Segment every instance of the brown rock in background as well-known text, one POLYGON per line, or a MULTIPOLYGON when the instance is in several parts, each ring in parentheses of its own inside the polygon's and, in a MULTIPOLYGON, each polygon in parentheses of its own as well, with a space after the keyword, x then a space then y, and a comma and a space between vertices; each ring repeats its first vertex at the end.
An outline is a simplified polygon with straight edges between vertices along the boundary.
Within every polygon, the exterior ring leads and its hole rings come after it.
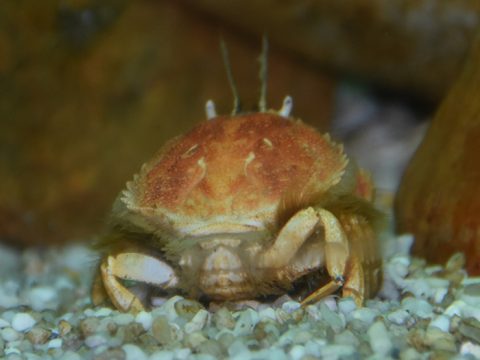
POLYGON ((397 227, 400 232, 411 232, 415 234, 414 252, 433 262, 441 263, 448 259, 454 251, 463 251, 467 259, 467 269, 471 275, 480 275, 480 101, 480 38, 476 38, 469 60, 460 77, 440 107, 421 145, 415 155, 405 174, 398 193, 396 204, 397 227))
POLYGON ((395 89, 436 102, 444 95, 458 75, 474 33, 479 24, 480 2, 467 0, 432 1, 424 0, 407 1, 403 0, 345 0, 341 1, 323 0, 310 1, 250 0, 184 0, 188 3, 248 34, 258 36, 264 32, 268 33, 273 43, 302 56, 312 62, 346 73, 350 73, 370 82, 375 82, 391 89, 395 89))
MULTIPOLYGON (((95 233, 101 225, 116 194, 139 168, 166 140, 205 119, 204 104, 207 99, 215 99, 218 113, 230 113, 232 101, 219 49, 220 27, 203 19, 172 2, 160 1, 104 1, 82 0, 74 1, 46 0, 41 2, 21 1, 2 2, 0 6, 0 239, 17 244, 41 244, 49 242, 60 242, 95 233)), ((321 74, 272 49, 270 53, 269 98, 271 107, 280 107, 284 95, 289 94, 294 97, 294 115, 314 123, 324 131, 327 126, 331 108, 332 82, 321 74)), ((260 36, 253 43, 232 34, 223 32, 230 49, 233 69, 245 104, 251 109, 258 97, 258 56, 260 49, 260 36)))

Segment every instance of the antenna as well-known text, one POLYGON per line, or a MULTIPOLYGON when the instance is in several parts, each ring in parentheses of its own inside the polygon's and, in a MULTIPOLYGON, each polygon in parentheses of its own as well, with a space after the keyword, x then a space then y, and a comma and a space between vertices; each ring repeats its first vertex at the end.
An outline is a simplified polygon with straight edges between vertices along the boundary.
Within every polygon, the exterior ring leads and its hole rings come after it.
POLYGON ((227 47, 223 37, 220 40, 220 45, 224 64, 226 69, 228 81, 231 89, 234 100, 233 106, 232 115, 235 115, 239 113, 241 109, 241 105, 239 96, 235 81, 233 75, 227 47))
POLYGON ((266 34, 264 34, 262 40, 262 50, 261 54, 259 58, 260 66, 259 79, 260 77, 260 96, 258 106, 260 112, 267 112, 267 79, 268 65, 267 61, 268 49, 268 40, 266 34))

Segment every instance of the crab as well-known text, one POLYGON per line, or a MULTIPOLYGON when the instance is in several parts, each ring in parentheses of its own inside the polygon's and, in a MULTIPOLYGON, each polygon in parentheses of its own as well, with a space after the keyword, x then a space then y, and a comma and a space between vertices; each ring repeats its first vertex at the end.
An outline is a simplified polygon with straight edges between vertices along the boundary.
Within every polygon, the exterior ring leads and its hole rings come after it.
POLYGON ((148 299, 127 285, 131 281, 169 293, 179 292, 193 298, 204 298, 215 301, 234 301, 287 292, 295 282, 314 273, 322 273, 327 276, 301 301, 304 305, 336 292, 345 297, 350 295, 359 306, 378 289, 381 276, 376 230, 379 214, 372 204, 373 190, 369 175, 346 157, 342 146, 303 122, 290 116, 292 99, 286 96, 282 109, 217 117, 213 102, 209 101, 206 106, 207 119, 185 134, 167 142, 153 159, 144 164, 115 201, 108 230, 98 244, 104 251, 93 288, 93 303, 99 304, 109 299, 121 311, 140 311, 148 307, 148 299))

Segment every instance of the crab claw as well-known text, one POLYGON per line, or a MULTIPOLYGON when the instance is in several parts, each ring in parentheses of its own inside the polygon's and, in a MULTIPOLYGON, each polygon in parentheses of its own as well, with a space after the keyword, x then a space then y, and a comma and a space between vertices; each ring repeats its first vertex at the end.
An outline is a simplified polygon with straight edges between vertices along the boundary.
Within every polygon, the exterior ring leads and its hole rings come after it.
MULTIPOLYGON (((165 289, 173 287, 179 282, 173 270, 169 265, 155 257, 136 252, 123 252, 115 255, 110 255, 104 258, 100 266, 100 272, 103 282, 105 291, 116 307, 124 311, 132 311, 136 312, 144 310, 145 306, 137 296, 122 284, 118 279, 138 281, 160 287, 165 289)), ((93 294, 100 298, 98 294, 93 294)))

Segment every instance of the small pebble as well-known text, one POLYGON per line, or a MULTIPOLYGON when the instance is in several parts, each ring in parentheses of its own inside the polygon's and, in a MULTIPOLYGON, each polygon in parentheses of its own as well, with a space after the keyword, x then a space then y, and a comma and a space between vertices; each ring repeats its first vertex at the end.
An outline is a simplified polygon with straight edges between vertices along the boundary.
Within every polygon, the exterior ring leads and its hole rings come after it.
POLYGON ((355 348, 351 346, 345 345, 327 345, 321 349, 321 358, 324 359, 338 359, 347 358, 351 356, 355 353, 355 348))
POLYGON ((166 345, 172 342, 173 338, 172 329, 166 317, 164 316, 158 316, 153 320, 152 327, 152 335, 157 341, 160 345, 166 345))
POLYGON ((153 320, 152 316, 150 312, 140 311, 135 318, 135 320, 136 322, 141 324, 146 331, 147 331, 151 328, 153 321, 153 320))
POLYGON ((322 316, 323 319, 328 323, 335 333, 337 333, 343 330, 345 326, 345 320, 342 313, 340 317, 340 315, 334 311, 332 311, 330 307, 325 303, 321 302, 323 303, 320 303, 320 312, 322 316))
POLYGON ((471 355, 476 359, 480 359, 480 345, 472 343, 473 342, 466 342, 461 344, 460 350, 460 354, 463 355, 471 355))
POLYGON ((98 317, 102 317, 109 316, 112 314, 112 309, 104 307, 102 308, 101 308, 96 311, 95 310, 94 316, 98 317))
POLYGON ((192 333, 201 330, 206 325, 209 318, 209 312, 204 309, 199 309, 193 317, 190 322, 188 322, 185 326, 185 332, 188 333, 192 333))
POLYGON ((96 335, 91 335, 86 338, 85 340, 85 344, 90 348, 95 348, 101 345, 103 345, 107 343, 107 339, 103 336, 99 334, 94 334, 96 335))
POLYGON ((135 320, 134 316, 132 314, 128 313, 121 313, 123 314, 119 314, 113 317, 113 321, 118 325, 123 326, 129 324, 135 320))
POLYGON ((392 322, 398 325, 401 325, 405 323, 407 319, 411 317, 410 313, 408 312, 404 309, 397 309, 387 315, 387 319, 392 322))
POLYGON ((357 308, 355 301, 350 297, 346 297, 348 298, 342 298, 338 301, 338 305, 340 312, 344 314, 346 316, 348 315, 357 308))
POLYGON ((448 332, 450 327, 450 318, 447 316, 442 314, 437 316, 430 322, 429 327, 435 327, 440 330, 444 332, 448 332))
POLYGON ((177 314, 188 321, 191 321, 194 317, 200 310, 204 310, 204 307, 198 302, 193 300, 185 299, 180 299, 180 300, 174 303, 174 307, 177 314))
POLYGON ((60 348, 62 347, 63 341, 61 338, 56 338, 58 339, 53 339, 49 341, 47 346, 49 349, 53 349, 60 348))
POLYGON ((80 322, 80 329, 85 337, 86 337, 96 332, 96 331, 100 324, 100 320, 99 319, 94 317, 90 317, 85 319, 80 322))
POLYGON ((429 302, 425 300, 412 297, 407 297, 403 299, 401 304, 403 309, 404 309, 411 314, 413 314, 421 318, 431 318, 433 314, 433 306, 429 302))
POLYGON ((370 345, 373 351, 381 356, 388 356, 393 346, 387 330, 383 322, 381 321, 377 321, 371 325, 367 332, 369 340, 370 345))
POLYGON ((334 341, 335 344, 342 345, 346 345, 355 347, 359 345, 360 341, 350 330, 346 330, 338 334, 335 334, 334 341))
POLYGON ((215 357, 215 359, 217 359, 224 358, 226 354, 226 350, 225 352, 220 342, 213 340, 209 339, 199 344, 199 345, 197 349, 199 353, 208 354, 215 357))
POLYGON ((139 347, 136 345, 130 344, 126 344, 122 346, 122 348, 125 354, 125 359, 128 360, 147 360, 148 358, 144 351, 139 347))
POLYGON ((174 353, 171 351, 164 350, 160 350, 152 354, 148 359, 149 360, 173 360, 174 358, 174 353))
POLYGON ((16 330, 16 331, 23 332, 30 329, 35 325, 36 321, 30 314, 26 313, 18 313, 13 317, 12 322, 12 328, 16 330))
POLYGON ((454 336, 435 327, 429 327, 426 331, 424 340, 426 344, 430 346, 432 350, 443 351, 452 353, 456 352, 455 340, 454 336))
POLYGON ((288 353, 290 358, 294 360, 299 360, 303 358, 305 354, 305 350, 304 346, 300 345, 295 345, 290 349, 289 353, 288 353))
POLYGON ((250 334, 255 326, 259 321, 259 317, 257 312, 251 309, 245 309, 241 314, 236 323, 233 333, 237 336, 241 336, 245 335, 250 334))
POLYGON ((82 357, 77 353, 70 350, 67 350, 62 356, 60 359, 61 360, 82 360, 82 357))
MULTIPOLYGON (((213 321, 215 325, 218 329, 224 329, 222 328, 233 329, 235 326, 235 320, 232 315, 230 311, 226 308, 222 307, 213 314, 213 321)), ((273 309, 269 308, 269 309, 273 311, 273 309)))
POLYGON ((369 325, 373 322, 376 317, 380 314, 378 311, 372 309, 366 308, 360 308, 353 311, 352 310, 351 316, 353 319, 357 319, 362 321, 369 325))
POLYGON ((463 319, 459 326, 458 331, 466 338, 478 344, 480 344, 480 321, 476 319, 472 318, 467 318, 469 319, 463 319))
POLYGON ((199 345, 208 340, 207 339, 200 331, 196 331, 198 332, 189 333, 185 336, 183 344, 187 347, 192 349, 196 349, 199 345))
POLYGON ((10 327, 10 323, 2 318, 0 318, 0 329, 2 329, 6 327, 10 327))
POLYGON ((175 349, 174 352, 174 357, 177 359, 182 360, 186 359, 190 356, 191 352, 192 351, 188 348, 181 348, 179 349, 175 349))
POLYGON ((62 336, 62 337, 71 332, 72 326, 69 322, 61 319, 58 325, 60 336, 62 336))
POLYGON ((26 335, 26 337, 31 343, 36 345, 43 344, 47 341, 51 334, 51 331, 39 327, 35 327, 30 330, 26 335))
POLYGON ((47 286, 40 286, 31 289, 27 295, 31 308, 35 311, 41 311, 49 309, 54 310, 58 309, 59 303, 59 297, 55 288, 47 286))
POLYGON ((20 334, 17 331, 10 327, 8 327, 1 330, 1 335, 4 340, 8 342, 14 341, 20 338, 20 334))
POLYGON ((287 301, 282 304, 282 309, 286 312, 290 314, 301 307, 301 305, 299 302, 293 301, 287 301))

